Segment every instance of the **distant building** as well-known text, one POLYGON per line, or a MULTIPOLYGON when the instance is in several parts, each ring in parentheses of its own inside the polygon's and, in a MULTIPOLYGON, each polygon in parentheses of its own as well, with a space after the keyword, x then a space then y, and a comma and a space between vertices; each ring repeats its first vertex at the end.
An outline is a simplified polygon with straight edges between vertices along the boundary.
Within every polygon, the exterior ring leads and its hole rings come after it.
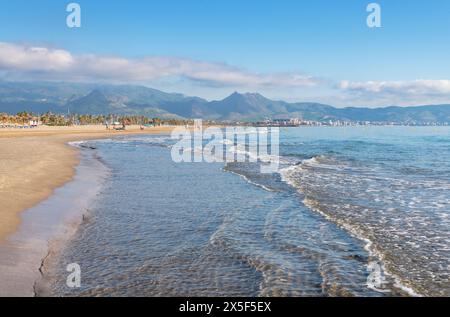
POLYGON ((290 123, 290 119, 275 119, 272 121, 273 125, 278 126, 287 126, 291 125, 290 123))
POLYGON ((41 121, 38 120, 40 119, 34 118, 29 121, 29 126, 32 127, 37 127, 43 124, 42 123, 41 121))

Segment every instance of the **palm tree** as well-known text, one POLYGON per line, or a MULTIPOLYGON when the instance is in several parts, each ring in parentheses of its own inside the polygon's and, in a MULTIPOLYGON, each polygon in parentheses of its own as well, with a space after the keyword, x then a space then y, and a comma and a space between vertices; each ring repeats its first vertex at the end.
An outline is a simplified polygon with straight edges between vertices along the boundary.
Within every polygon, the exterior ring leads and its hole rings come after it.
POLYGON ((22 125, 25 125, 26 122, 29 118, 29 114, 25 111, 17 113, 17 116, 20 121, 21 121, 22 125))

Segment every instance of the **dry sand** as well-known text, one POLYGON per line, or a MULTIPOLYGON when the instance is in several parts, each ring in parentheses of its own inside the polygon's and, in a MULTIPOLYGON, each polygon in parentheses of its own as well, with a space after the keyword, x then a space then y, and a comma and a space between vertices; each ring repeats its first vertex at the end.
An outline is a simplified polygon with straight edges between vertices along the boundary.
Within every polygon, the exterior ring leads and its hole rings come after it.
POLYGON ((30 130, 8 130, 0 129, 0 243, 4 242, 5 238, 16 231, 20 223, 20 213, 44 200, 50 196, 56 188, 60 187, 72 179, 75 172, 75 168, 79 162, 78 150, 69 146, 66 142, 81 140, 103 138, 129 134, 146 134, 169 133, 174 127, 164 127, 146 128, 143 132, 137 127, 128 127, 126 131, 107 131, 104 126, 84 126, 82 127, 41 127, 30 130))

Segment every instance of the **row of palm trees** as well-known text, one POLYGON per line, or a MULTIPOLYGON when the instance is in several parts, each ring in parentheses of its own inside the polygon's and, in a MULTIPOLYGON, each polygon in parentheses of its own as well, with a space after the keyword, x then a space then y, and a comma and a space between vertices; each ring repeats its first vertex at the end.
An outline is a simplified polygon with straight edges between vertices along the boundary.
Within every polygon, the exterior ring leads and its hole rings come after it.
POLYGON ((11 115, 4 113, 0 113, 0 123, 4 124, 27 125, 30 121, 31 120, 37 120, 37 118, 30 113, 26 112, 20 112, 15 115, 11 115))
POLYGON ((4 113, 0 113, 0 124, 5 125, 28 125, 32 120, 44 125, 55 126, 87 125, 94 125, 118 122, 125 125, 149 125, 147 124, 160 125, 166 124, 173 125, 183 125, 193 123, 190 121, 175 119, 150 118, 145 116, 135 115, 124 115, 120 116, 116 115, 101 115, 77 114, 67 115, 55 114, 50 112, 39 115, 23 111, 25 112, 20 112, 15 115, 12 115, 4 113))

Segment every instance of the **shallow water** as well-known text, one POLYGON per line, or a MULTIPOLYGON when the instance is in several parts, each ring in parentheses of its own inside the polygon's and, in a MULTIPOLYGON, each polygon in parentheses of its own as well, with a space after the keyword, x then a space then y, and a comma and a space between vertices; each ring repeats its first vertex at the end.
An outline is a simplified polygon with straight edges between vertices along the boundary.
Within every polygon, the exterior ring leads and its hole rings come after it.
POLYGON ((274 174, 260 174, 258 165, 246 163, 221 164, 191 163, 175 164, 170 159, 170 138, 158 136, 133 137, 95 142, 96 152, 111 173, 75 238, 48 265, 47 276, 52 294, 71 296, 348 296, 381 296, 413 294, 434 295, 449 295, 449 224, 450 128, 356 127, 350 128, 298 128, 281 130, 282 171, 274 174), (82 283, 80 289, 69 289, 64 282, 68 274, 65 270, 68 263, 79 263, 82 270, 82 283), (367 284, 373 273, 372 267, 380 267, 383 283, 374 288, 367 284))

